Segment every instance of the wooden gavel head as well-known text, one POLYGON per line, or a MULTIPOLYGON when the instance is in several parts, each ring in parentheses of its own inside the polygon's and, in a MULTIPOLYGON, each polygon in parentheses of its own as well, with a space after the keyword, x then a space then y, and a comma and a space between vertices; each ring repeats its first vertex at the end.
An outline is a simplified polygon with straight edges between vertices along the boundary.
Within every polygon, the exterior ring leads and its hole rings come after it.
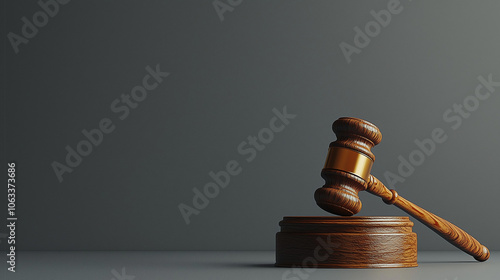
POLYGON ((350 216, 359 212, 362 206, 358 192, 366 189, 366 185, 370 177, 370 173, 375 157, 371 151, 372 147, 380 143, 382 135, 378 128, 370 122, 355 118, 344 117, 337 120, 333 123, 332 128, 337 137, 336 141, 330 143, 327 158, 323 169, 321 175, 325 182, 324 186, 316 190, 314 195, 317 205, 326 211, 337 215, 350 216))
POLYGON ((382 135, 376 126, 364 120, 353 118, 341 118, 333 123, 332 127, 338 139, 330 144, 326 162, 321 174, 325 181, 324 186, 316 190, 314 195, 316 202, 320 207, 328 212, 339 215, 348 216, 354 215, 360 211, 362 204, 358 196, 359 191, 365 190, 381 198, 387 204, 393 204, 421 222, 453 245, 474 257, 477 261, 484 261, 488 259, 490 254, 487 248, 466 232, 449 222, 423 209, 398 195, 396 191, 387 189, 382 182, 370 174, 375 157, 370 149, 381 141, 382 135))

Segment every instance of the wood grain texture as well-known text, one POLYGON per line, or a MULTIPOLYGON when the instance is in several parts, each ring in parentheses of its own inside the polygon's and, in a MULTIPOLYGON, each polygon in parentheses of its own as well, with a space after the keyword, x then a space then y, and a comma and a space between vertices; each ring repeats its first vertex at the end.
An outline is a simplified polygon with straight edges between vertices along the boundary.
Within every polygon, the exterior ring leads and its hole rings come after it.
MULTIPOLYGON (((315 191, 314 196, 317 204, 324 210, 337 215, 349 216, 359 212, 362 204, 358 196, 359 191, 365 190, 382 198, 385 203, 395 205, 418 220, 455 246, 474 257, 477 261, 484 261, 488 259, 490 254, 488 249, 471 236, 461 229, 449 222, 423 209, 399 196, 395 190, 389 190, 377 179, 370 174, 368 182, 351 171, 324 168, 321 174, 325 181, 324 185, 315 191)), ((332 128, 337 136, 337 140, 331 143, 330 147, 334 146, 348 148, 364 154, 374 160, 375 156, 371 152, 371 148, 382 140, 382 135, 376 126, 366 121, 354 118, 341 118, 333 123, 332 128)), ((343 160, 336 156, 334 160, 343 160)), ((343 166, 333 164, 330 166, 343 166)))
POLYGON ((378 268, 413 267, 417 266, 417 236, 412 230, 413 223, 406 217, 374 217, 284 217, 280 223, 281 231, 276 234, 276 266, 287 267, 320 268, 378 268))
POLYGON ((360 178, 349 173, 336 170, 331 170, 323 169, 321 175, 325 181, 323 187, 317 189, 314 194, 315 201, 319 207, 331 213, 344 216, 350 216, 356 214, 361 210, 362 204, 361 200, 359 199, 358 192, 366 189, 365 182, 360 178))
POLYGON ((382 135, 379 129, 371 123, 367 121, 355 118, 347 117, 341 117, 332 124, 332 131, 337 135, 337 140, 331 143, 329 147, 335 146, 349 148, 363 153, 370 157, 374 162, 375 156, 371 151, 372 147, 380 143, 382 139, 382 135))
POLYGON ((382 198, 385 203, 389 204, 393 204, 421 222, 449 242, 458 248, 472 256, 479 261, 485 261, 489 258, 490 254, 489 250, 483 245, 470 235, 460 228, 440 217, 432 213, 427 211, 398 195, 395 190, 390 190, 384 186, 385 185, 372 175, 367 186, 367 191, 382 198))
MULTIPOLYGON (((358 196, 358 192, 366 189, 366 182, 361 178, 350 173, 339 170, 324 168, 321 173, 322 178, 325 180, 325 184, 316 190, 314 196, 317 205, 325 211, 339 215, 348 216, 354 215, 360 211, 362 204, 358 196)), ((343 117, 335 121, 332 125, 332 129, 337 136, 337 140, 331 143, 329 147, 336 147, 347 148, 367 156, 374 161, 375 157, 371 151, 372 146, 379 144, 382 138, 382 134, 376 126, 369 122, 351 117, 343 117)))

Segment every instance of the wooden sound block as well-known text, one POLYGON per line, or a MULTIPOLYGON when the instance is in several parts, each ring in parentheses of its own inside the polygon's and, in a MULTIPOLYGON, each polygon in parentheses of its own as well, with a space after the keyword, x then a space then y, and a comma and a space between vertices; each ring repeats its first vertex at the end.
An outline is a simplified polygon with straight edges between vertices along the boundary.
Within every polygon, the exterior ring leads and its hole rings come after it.
POLYGON ((412 230, 413 223, 406 217, 370 216, 363 217, 351 216, 301 216, 285 217, 279 224, 282 230, 276 234, 276 266, 283 267, 324 268, 384 268, 417 267, 417 235, 412 230))

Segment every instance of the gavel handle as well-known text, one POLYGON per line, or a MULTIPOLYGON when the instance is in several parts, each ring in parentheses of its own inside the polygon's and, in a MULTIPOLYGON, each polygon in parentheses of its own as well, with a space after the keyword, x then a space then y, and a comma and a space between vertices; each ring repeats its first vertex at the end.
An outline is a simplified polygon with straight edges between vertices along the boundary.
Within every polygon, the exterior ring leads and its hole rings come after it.
POLYGON ((463 230, 449 222, 427 211, 398 195, 395 190, 389 190, 383 183, 370 174, 370 179, 367 185, 367 191, 382 198, 385 203, 389 204, 393 204, 421 222, 453 245, 472 256, 479 261, 485 261, 489 258, 490 254, 489 250, 470 235, 463 230))

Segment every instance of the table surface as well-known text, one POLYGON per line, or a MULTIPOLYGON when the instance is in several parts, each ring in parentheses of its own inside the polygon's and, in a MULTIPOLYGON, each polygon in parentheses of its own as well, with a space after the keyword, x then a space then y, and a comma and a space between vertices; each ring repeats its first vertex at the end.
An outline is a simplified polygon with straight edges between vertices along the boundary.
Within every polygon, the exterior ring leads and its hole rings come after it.
POLYGON ((418 259, 419 267, 414 268, 370 269, 327 269, 303 270, 274 267, 274 251, 202 251, 184 251, 180 252, 166 251, 156 251, 70 252, 16 252, 16 273, 11 273, 4 268, 6 279, 40 280, 51 279, 92 280, 96 279, 111 280, 183 279, 219 280, 224 279, 242 280, 247 279, 285 279, 294 280, 317 279, 381 279, 385 280, 396 279, 455 280, 465 279, 472 280, 493 279, 500 280, 500 252, 492 252, 490 259, 482 263, 477 262, 471 257, 460 251, 440 252, 419 252, 418 259))

